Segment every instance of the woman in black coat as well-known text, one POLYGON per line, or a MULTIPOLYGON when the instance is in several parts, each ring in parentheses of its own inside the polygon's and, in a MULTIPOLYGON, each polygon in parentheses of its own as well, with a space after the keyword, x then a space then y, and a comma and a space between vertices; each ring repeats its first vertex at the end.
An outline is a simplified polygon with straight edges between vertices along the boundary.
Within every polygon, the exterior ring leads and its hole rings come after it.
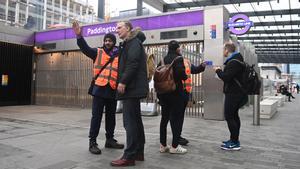
POLYGON ((172 92, 163 94, 158 94, 159 102, 162 108, 162 115, 160 125, 160 153, 169 152, 175 154, 183 154, 188 151, 179 145, 179 140, 181 128, 181 111, 184 110, 184 91, 182 81, 187 79, 187 76, 185 72, 185 68, 183 60, 183 56, 178 58, 176 57, 181 56, 179 43, 175 40, 169 41, 168 50, 168 54, 164 58, 164 63, 169 64, 176 58, 173 64, 173 72, 174 78, 176 85, 176 90, 172 92), (173 138, 171 147, 168 146, 166 137, 167 133, 167 126, 169 119, 170 121, 173 138))

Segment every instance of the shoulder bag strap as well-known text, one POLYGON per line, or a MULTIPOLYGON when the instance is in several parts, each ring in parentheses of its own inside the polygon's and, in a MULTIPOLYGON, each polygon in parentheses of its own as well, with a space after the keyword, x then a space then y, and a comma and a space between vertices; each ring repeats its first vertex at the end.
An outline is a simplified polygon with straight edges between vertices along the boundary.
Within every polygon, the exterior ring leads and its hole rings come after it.
MULTIPOLYGON (((245 89, 243 89, 242 85, 235 77, 234 80, 240 88, 244 94, 245 93, 246 93, 245 89)), ((233 59, 228 62, 234 61, 238 62, 244 66, 245 66, 245 63, 241 61, 236 59, 233 59)))
POLYGON ((173 61, 172 61, 170 65, 172 66, 175 61, 176 60, 184 57, 180 56, 177 56, 176 59, 175 57, 173 61))
POLYGON ((98 74, 97 73, 93 79, 96 80, 100 74, 105 68, 108 64, 112 62, 116 56, 112 57, 109 59, 109 62, 108 60, 100 70, 98 74))

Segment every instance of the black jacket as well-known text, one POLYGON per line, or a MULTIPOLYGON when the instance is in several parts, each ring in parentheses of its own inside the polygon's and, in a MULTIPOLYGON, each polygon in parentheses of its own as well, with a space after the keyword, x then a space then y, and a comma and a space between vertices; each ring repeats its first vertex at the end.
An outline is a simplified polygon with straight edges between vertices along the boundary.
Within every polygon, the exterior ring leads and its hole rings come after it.
POLYGON ((204 66, 200 64, 201 65, 196 66, 193 64, 191 64, 191 74, 197 74, 202 72, 206 69, 205 68, 204 66))
POLYGON ((122 43, 120 45, 119 67, 118 72, 118 82, 126 85, 124 94, 117 93, 117 99, 123 100, 121 99, 136 98, 143 98, 147 97, 149 89, 147 78, 147 74, 146 59, 147 57, 142 44, 146 39, 144 34, 140 31, 131 31, 129 38, 122 43))
POLYGON ((242 73, 241 73, 244 69, 245 68, 244 65, 243 65, 237 61, 231 60, 234 59, 235 59, 243 62, 244 60, 241 54, 240 53, 236 53, 231 59, 226 61, 224 64, 225 66, 223 71, 221 70, 217 70, 216 72, 219 78, 223 80, 224 84, 223 88, 223 92, 226 94, 243 94, 242 90, 234 80, 234 78, 235 78, 241 82, 242 78, 242 73))
MULTIPOLYGON (((94 96, 111 99, 115 99, 116 95, 116 90, 112 89, 110 85, 108 84, 105 86, 99 86, 95 85, 93 89, 92 94, 94 96)), ((93 60, 93 64, 95 62, 97 55, 98 49, 89 47, 89 46, 86 42, 82 36, 81 36, 77 38, 77 44, 81 50, 85 55, 93 60)), ((114 52, 111 55, 111 52, 107 50, 103 47, 104 51, 104 52, 109 53, 109 56, 113 57, 117 57, 118 53, 118 51, 114 52)))

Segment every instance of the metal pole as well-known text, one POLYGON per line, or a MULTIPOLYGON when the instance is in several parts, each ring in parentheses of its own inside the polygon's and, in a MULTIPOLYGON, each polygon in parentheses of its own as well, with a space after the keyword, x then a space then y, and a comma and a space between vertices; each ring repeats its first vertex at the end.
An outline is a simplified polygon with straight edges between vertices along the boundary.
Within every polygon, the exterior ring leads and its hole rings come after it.
POLYGON ((254 95, 254 99, 253 110, 253 125, 255 125, 259 126, 260 124, 260 95, 254 95))

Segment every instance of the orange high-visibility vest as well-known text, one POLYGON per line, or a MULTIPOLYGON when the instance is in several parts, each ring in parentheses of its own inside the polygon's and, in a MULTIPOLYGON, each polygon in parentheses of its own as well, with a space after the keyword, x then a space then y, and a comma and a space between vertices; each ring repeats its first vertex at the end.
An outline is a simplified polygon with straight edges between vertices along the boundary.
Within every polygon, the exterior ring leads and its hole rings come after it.
POLYGON ((183 81, 182 80, 184 90, 185 90, 189 93, 193 92, 192 91, 192 85, 191 70, 191 65, 189 60, 188 59, 184 59, 185 72, 187 76, 187 79, 183 81))
MULTIPOLYGON (((117 85, 118 67, 118 57, 116 56, 112 62, 108 64, 100 74, 97 79, 96 78, 95 84, 99 86, 105 86, 109 83, 112 89, 116 89, 117 85)), ((99 48, 98 49, 98 53, 96 59, 94 63, 94 67, 93 72, 94 72, 94 76, 99 73, 100 69, 109 61, 110 57, 103 49, 99 48)))

